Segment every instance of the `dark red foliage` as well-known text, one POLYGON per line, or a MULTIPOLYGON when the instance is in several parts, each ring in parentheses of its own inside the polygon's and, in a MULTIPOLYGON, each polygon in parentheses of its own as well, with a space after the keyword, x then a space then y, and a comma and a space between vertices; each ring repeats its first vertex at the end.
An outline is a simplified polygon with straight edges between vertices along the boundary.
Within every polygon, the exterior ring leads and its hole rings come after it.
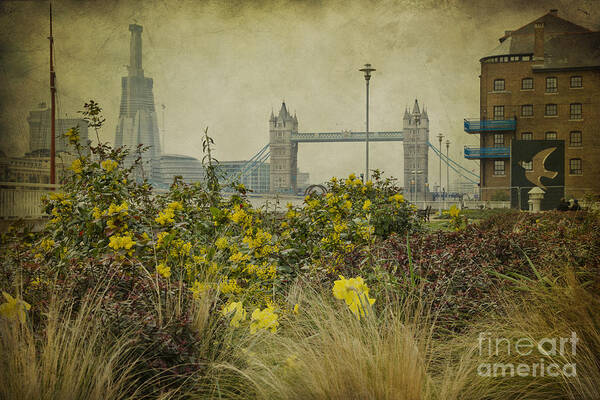
MULTIPOLYGON (((508 288, 515 284, 490 272, 495 271, 502 274, 518 274, 533 279, 537 278, 526 257, 542 275, 568 264, 578 271, 586 272, 598 285, 600 259, 600 222, 597 216, 583 212, 530 214, 516 212, 493 217, 479 224, 472 224, 457 232, 440 231, 426 235, 416 234, 409 237, 410 250, 416 285, 432 305, 432 309, 439 317, 438 321, 441 328, 458 331, 474 316, 497 306, 497 290, 508 288)), ((395 274, 400 280, 399 290, 407 292, 412 289, 410 277, 410 266, 407 248, 407 238, 394 235, 376 246, 374 259, 381 263, 384 270, 395 274)), ((370 275, 363 263, 364 256, 356 253, 346 257, 346 266, 340 273, 351 276, 360 274, 368 280, 370 275)))

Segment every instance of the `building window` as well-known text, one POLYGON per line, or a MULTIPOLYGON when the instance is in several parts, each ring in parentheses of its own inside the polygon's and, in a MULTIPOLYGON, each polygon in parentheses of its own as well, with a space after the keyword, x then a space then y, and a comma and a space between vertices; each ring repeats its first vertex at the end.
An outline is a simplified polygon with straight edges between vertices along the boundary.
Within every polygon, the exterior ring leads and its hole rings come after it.
POLYGON ((549 93, 553 93, 558 91, 557 86, 557 78, 555 77, 547 77, 546 80, 546 92, 549 93))
POLYGON ((503 147, 504 145, 504 134, 500 133, 496 133, 495 135, 494 133, 494 147, 503 147))
POLYGON ((498 160, 494 161, 494 175, 505 175, 505 161, 503 160, 498 160))
POLYGON ((570 87, 573 88, 579 88, 583 87, 582 84, 582 77, 580 76, 572 76, 570 79, 570 87))
POLYGON ((523 132, 521 135, 521 140, 533 140, 533 133, 531 132, 523 132))
POLYGON ((546 132, 545 135, 545 140, 557 140, 557 133, 555 132, 546 132))
POLYGON ((495 79, 494 82, 494 91, 504 91, 505 89, 505 80, 503 79, 495 79))
POLYGON ((504 107, 503 105, 501 106, 494 106, 493 110, 494 112, 494 119, 497 120, 503 120, 504 118, 504 107))
POLYGON ((570 136, 569 145, 575 147, 581 147, 582 145, 582 132, 580 131, 572 131, 571 133, 570 131, 570 136))
POLYGON ((533 78, 523 78, 522 81, 521 89, 524 90, 529 90, 533 89, 533 78))
POLYGON ((545 107, 545 116, 556 116, 557 114, 557 105, 555 104, 546 104, 545 107))
POLYGON ((580 103, 574 103, 570 104, 570 119, 582 119, 582 104, 580 103))
POLYGON ((522 61, 529 61, 531 60, 531 56, 527 55, 526 56, 522 56, 522 61))
POLYGON ((582 160, 578 158, 574 158, 569 160, 569 173, 573 175, 581 175, 582 173, 582 160))
POLYGON ((521 164, 522 167, 527 171, 532 171, 533 169, 533 161, 529 161, 529 162, 522 161, 521 164))
POLYGON ((524 117, 529 117, 533 116, 533 105, 529 104, 527 105, 522 105, 521 108, 521 116, 524 117))

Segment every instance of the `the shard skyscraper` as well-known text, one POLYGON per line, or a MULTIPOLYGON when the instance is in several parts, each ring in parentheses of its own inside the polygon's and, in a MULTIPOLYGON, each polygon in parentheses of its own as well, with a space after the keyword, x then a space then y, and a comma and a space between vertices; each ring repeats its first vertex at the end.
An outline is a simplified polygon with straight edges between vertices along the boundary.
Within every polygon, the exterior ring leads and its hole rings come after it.
POLYGON ((116 131, 115 146, 127 146, 131 152, 128 162, 129 166, 135 157, 135 150, 139 144, 151 147, 146 152, 142 153, 143 171, 137 171, 152 182, 158 182, 160 178, 160 159, 161 155, 160 140, 153 94, 153 80, 144 76, 142 65, 142 40, 141 36, 143 29, 141 25, 132 24, 128 26, 131 32, 130 47, 130 62, 128 68, 128 75, 122 78, 122 88, 119 119, 116 131))

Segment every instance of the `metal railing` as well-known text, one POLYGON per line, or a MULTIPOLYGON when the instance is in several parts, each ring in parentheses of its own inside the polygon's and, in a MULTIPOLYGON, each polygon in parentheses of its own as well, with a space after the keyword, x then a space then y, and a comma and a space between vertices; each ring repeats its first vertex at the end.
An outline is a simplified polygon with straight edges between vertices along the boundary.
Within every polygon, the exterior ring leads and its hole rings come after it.
POLYGON ((476 147, 464 146, 464 157, 468 159, 496 158, 510 158, 510 147, 487 147, 479 148, 481 147, 476 147))
POLYGON ((498 120, 491 120, 469 119, 464 119, 464 131, 468 133, 492 132, 495 131, 511 131, 516 129, 516 119, 498 120))
POLYGON ((42 208, 42 196, 47 195, 61 186, 59 185, 43 184, 12 182, 0 182, 0 219, 14 219, 18 218, 29 219, 38 219, 47 217, 42 208))

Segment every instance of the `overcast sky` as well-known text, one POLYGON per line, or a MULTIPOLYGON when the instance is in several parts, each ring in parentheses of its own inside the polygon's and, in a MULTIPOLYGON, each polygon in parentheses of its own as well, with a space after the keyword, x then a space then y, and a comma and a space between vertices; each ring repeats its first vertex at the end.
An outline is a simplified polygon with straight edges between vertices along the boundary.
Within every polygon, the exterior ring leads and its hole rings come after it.
MULTIPOLYGON (((477 137, 463 133, 463 117, 478 117, 480 58, 496 46, 504 30, 514 30, 557 7, 560 16, 594 30, 600 29, 600 0, 514 0, 280 1, 71 1, 53 1, 56 62, 60 115, 74 116, 87 98, 101 103, 107 120, 101 139, 113 142, 120 98, 120 77, 126 75, 129 47, 128 23, 143 25, 143 65, 146 76, 153 78, 156 108, 166 105, 165 119, 159 110, 159 125, 165 124, 165 152, 201 157, 201 132, 206 126, 216 142, 216 156, 222 160, 248 159, 268 141, 268 118, 272 108, 277 112, 284 98, 289 110, 298 114, 300 131, 364 130, 364 79, 358 70, 367 61, 377 69, 371 81, 371 103, 370 126, 372 131, 402 129, 403 110, 417 98, 429 113, 431 141, 440 132, 449 137, 451 157, 470 168, 477 168, 477 163, 462 158, 463 145, 478 143, 477 137)), ((48 3, 40 1, 0 1, 0 150, 16 157, 28 151, 27 113, 42 101, 49 103, 48 72, 48 3)), ((364 170, 364 144, 300 144, 298 166, 309 173, 313 182, 364 170)), ((402 143, 371 144, 371 166, 402 179, 402 143)), ((438 183, 437 161, 430 159, 430 183, 438 183)))

